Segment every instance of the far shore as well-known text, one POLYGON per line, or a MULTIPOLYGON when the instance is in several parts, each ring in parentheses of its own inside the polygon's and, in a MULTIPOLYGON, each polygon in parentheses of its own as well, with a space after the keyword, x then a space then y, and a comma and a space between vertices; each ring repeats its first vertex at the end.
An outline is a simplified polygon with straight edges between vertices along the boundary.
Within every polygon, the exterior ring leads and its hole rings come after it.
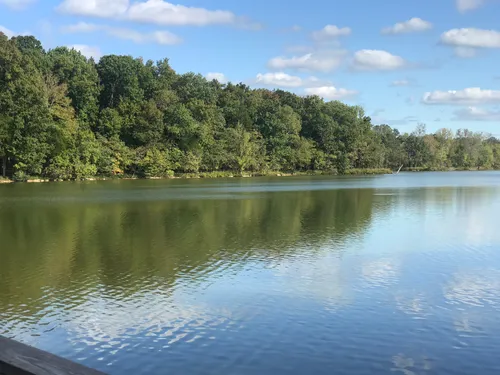
POLYGON ((394 173, 389 169, 382 168, 378 169, 351 169, 342 174, 336 172, 320 171, 275 172, 235 172, 227 171, 209 172, 187 173, 181 173, 164 176, 137 176, 131 175, 111 176, 113 177, 105 176, 103 177, 99 176, 70 180, 56 180, 40 177, 30 177, 25 180, 19 181, 8 178, 0 178, 0 183, 16 183, 20 182, 33 183, 51 182, 74 181, 94 181, 117 180, 158 180, 181 179, 205 179, 228 178, 244 178, 267 177, 281 177, 304 176, 311 176, 328 175, 332 176, 353 175, 381 175, 394 173))
MULTIPOLYGON (((277 172, 260 172, 242 173, 225 171, 221 172, 182 173, 166 176, 136 176, 132 175, 112 176, 113 177, 105 176, 104 177, 98 176, 78 179, 66 180, 54 180, 46 178, 34 177, 19 181, 9 178, 4 178, 0 177, 0 184, 23 183, 41 183, 71 181, 95 181, 128 180, 162 180, 185 179, 206 179, 229 178, 244 178, 267 177, 287 177, 310 176, 369 176, 378 175, 397 174, 397 172, 383 167, 378 169, 351 169, 342 174, 334 172, 322 171, 277 172)), ((403 168, 400 172, 452 172, 475 171, 488 171, 488 169, 442 169, 438 170, 425 168, 403 168)))

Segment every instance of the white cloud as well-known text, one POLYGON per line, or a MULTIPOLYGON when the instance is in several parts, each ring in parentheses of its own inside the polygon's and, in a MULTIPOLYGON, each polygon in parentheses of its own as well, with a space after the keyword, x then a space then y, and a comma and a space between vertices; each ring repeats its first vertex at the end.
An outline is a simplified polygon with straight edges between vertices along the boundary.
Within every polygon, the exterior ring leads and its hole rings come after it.
POLYGON ((99 60, 102 55, 103 55, 99 48, 94 46, 90 46, 86 45, 76 44, 77 45, 72 45, 68 47, 78 51, 83 55, 88 58, 94 58, 95 60, 99 60))
POLYGON ((282 72, 275 73, 257 74, 256 83, 260 84, 267 85, 282 87, 298 87, 303 86, 303 81, 301 77, 295 76, 290 75, 282 72))
POLYGON ((474 10, 480 7, 485 4, 486 0, 456 0, 456 6, 458 10, 462 13, 464 13, 468 11, 474 10))
POLYGON ((166 25, 193 25, 202 26, 212 24, 229 24, 234 23, 237 17, 232 12, 219 10, 212 11, 202 8, 188 7, 180 5, 176 5, 160 0, 149 0, 145 2, 136 2, 128 9, 128 18, 132 20, 147 23, 154 23, 166 25))
POLYGON ((454 120, 461 121, 500 121, 500 111, 496 111, 474 107, 472 106, 465 109, 455 111, 454 116, 455 114, 454 120))
POLYGON ((484 90, 478 87, 476 88, 468 88, 461 90, 440 91, 428 92, 423 95, 423 102, 426 104, 440 104, 463 105, 492 104, 500 103, 500 91, 494 90, 484 90))
POLYGON ((28 6, 36 2, 38 0, 0 0, 0 4, 4 5, 12 9, 18 10, 23 9, 24 9, 28 6))
POLYGON ((343 61, 346 54, 346 51, 337 50, 339 51, 325 51, 309 53, 301 56, 296 56, 288 58, 286 57, 276 57, 271 59, 268 63, 269 68, 275 70, 280 70, 280 71, 289 69, 303 71, 312 71, 329 72, 339 67, 343 61))
POLYGON ((414 17, 404 22, 397 23, 390 27, 385 28, 382 30, 382 34, 400 34, 416 32, 421 32, 426 31, 432 29, 432 23, 426 21, 419 18, 414 17))
POLYGON ((321 80, 316 77, 312 76, 304 79, 300 77, 287 74, 283 72, 277 72, 275 73, 268 73, 262 74, 260 73, 256 75, 255 83, 268 86, 283 87, 291 88, 304 87, 306 86, 310 88, 315 87, 322 86, 326 84, 326 82, 321 80))
POLYGON ((321 41, 339 37, 342 36, 347 36, 351 34, 352 30, 348 27, 344 27, 340 28, 335 25, 326 25, 322 30, 313 32, 312 35, 313 39, 317 41, 321 41))
POLYGON ((173 33, 166 31, 157 31, 149 33, 142 33, 131 29, 123 28, 117 28, 104 25, 99 25, 80 22, 80 23, 63 27, 61 30, 66 33, 91 32, 102 31, 111 36, 126 40, 132 41, 136 43, 154 43, 164 45, 172 45, 181 43, 182 39, 173 33))
POLYGON ((4 33, 8 38, 11 38, 17 34, 15 33, 11 30, 4 27, 0 25, 0 32, 4 33))
POLYGON ((182 25, 203 26, 215 24, 231 24, 243 26, 249 21, 237 16, 233 12, 222 10, 210 10, 203 8, 191 7, 173 4, 162 0, 149 0, 142 2, 132 2, 129 0, 90 0, 86 1, 78 0, 64 0, 62 4, 57 8, 60 12, 74 15, 89 16, 105 18, 111 18, 161 25, 182 25))
POLYGON ((400 275, 400 270, 401 266, 399 261, 392 259, 382 259, 370 262, 369 262, 362 265, 361 274, 362 278, 369 286, 376 287, 386 287, 397 282, 400 275))
POLYGON ((85 1, 79 0, 65 0, 57 7, 58 11, 68 14, 84 16, 91 16, 104 18, 125 16, 130 4, 130 0, 89 0, 85 1))
MULTIPOLYGON (((237 319, 231 311, 222 307, 213 308, 209 305, 202 302, 186 300, 183 296, 184 291, 179 288, 171 293, 159 293, 154 291, 140 290, 125 300, 119 297, 104 296, 99 291, 93 292, 79 305, 79 311, 68 309, 64 322, 55 325, 67 332, 69 344, 74 344, 84 333, 86 338, 85 344, 96 348, 100 350, 122 340, 129 335, 135 335, 160 337, 164 344, 172 346, 212 338, 226 326, 237 319), (186 335, 189 329, 196 331, 195 335, 186 335)), ((137 350, 142 351, 148 348, 147 342, 140 342, 137 350)))
POLYGON ((9 29, 5 27, 0 25, 0 32, 4 33, 9 39, 16 36, 26 36, 31 35, 31 33, 26 31, 22 33, 16 32, 9 29))
POLYGON ((408 65, 407 61, 401 57, 392 54, 386 51, 380 50, 359 50, 354 55, 353 63, 353 68, 359 70, 376 70, 385 71, 396 70, 404 67, 408 65))
POLYGON ((205 78, 210 81, 215 80, 223 84, 227 83, 228 81, 227 77, 222 73, 216 72, 210 72, 205 75, 205 78))
POLYGON ((500 31, 471 28, 463 28, 461 29, 453 29, 446 32, 441 35, 441 43, 457 47, 478 48, 500 48, 500 31))
POLYGON ((451 281, 444 287, 443 294, 446 299, 453 304, 466 305, 477 307, 483 307, 490 306, 498 307, 500 302, 500 271, 493 269, 474 269, 473 271, 456 273, 451 281))
POLYGON ((343 88, 337 88, 333 86, 322 86, 318 87, 310 87, 303 90, 308 95, 317 95, 325 99, 330 100, 336 100, 350 97, 354 96, 358 94, 358 92, 354 90, 350 90, 343 88))

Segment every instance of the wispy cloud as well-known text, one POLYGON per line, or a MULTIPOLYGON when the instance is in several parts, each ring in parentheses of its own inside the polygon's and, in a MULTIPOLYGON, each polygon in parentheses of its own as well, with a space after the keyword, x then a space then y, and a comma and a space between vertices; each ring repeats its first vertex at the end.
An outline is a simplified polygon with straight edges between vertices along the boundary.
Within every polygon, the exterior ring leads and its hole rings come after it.
POLYGON ((458 11, 462 13, 465 13, 479 8, 486 4, 487 0, 456 0, 456 6, 458 11))
POLYGON ((181 43, 182 39, 176 35, 168 31, 156 31, 148 33, 142 33, 132 29, 124 28, 120 28, 103 25, 91 24, 83 22, 77 23, 79 24, 65 26, 61 28, 61 31, 67 33, 80 33, 103 32, 110 36, 125 40, 129 40, 135 43, 154 43, 164 45, 172 45, 181 43))
POLYGON ((223 84, 227 83, 229 81, 226 76, 222 73, 218 72, 210 72, 205 75, 205 78, 210 81, 215 80, 223 84))
POLYGON ((27 32, 21 32, 23 33, 16 32, 12 30, 1 25, 0 26, 0 32, 4 33, 8 38, 11 38, 17 36, 21 36, 28 35, 31 33, 27 32))
POLYGON ((13 37, 16 34, 13 31, 7 28, 0 25, 0 32, 1 32, 7 36, 9 38, 13 37))
POLYGON ((432 29, 433 24, 420 18, 415 18, 415 17, 403 22, 397 23, 393 26, 382 29, 381 34, 403 34, 410 33, 423 32, 432 29))
POLYGON ((401 69, 409 65, 407 61, 401 57, 382 50, 360 50, 355 53, 353 59, 352 66, 355 70, 374 71, 388 71, 401 69))
POLYGON ((462 90, 436 91, 425 93, 422 101, 426 104, 436 104, 459 105, 497 104, 500 104, 500 91, 496 90, 487 90, 478 87, 474 88, 466 88, 462 90))
POLYGON ((103 55, 99 47, 80 44, 77 44, 68 46, 70 48, 78 51, 83 55, 88 58, 94 58, 95 60, 99 60, 103 55))
POLYGON ((320 50, 309 53, 300 56, 286 57, 281 56, 273 58, 268 62, 268 67, 273 70, 283 71, 284 70, 312 71, 319 72, 330 72, 338 68, 342 63, 347 55, 347 51, 341 50, 320 50))
POLYGON ((453 120, 458 121, 500 121, 500 111, 497 110, 485 109, 472 106, 465 109, 458 110, 454 112, 454 116, 453 120))
POLYGON ((298 76, 292 75, 282 72, 272 72, 268 73, 258 73, 255 80, 255 84, 267 86, 279 87, 288 88, 309 87, 310 88, 323 86, 328 85, 331 83, 324 80, 322 80, 314 76, 311 76, 304 78, 298 76))
POLYGON ((261 27, 244 17, 238 16, 232 12, 227 10, 211 10, 199 7, 192 7, 171 3, 161 0, 152 0, 131 2, 130 0, 94 0, 90 1, 74 0, 65 0, 56 8, 59 12, 73 15, 126 20, 140 23, 161 25, 164 26, 196 26, 219 25, 231 25, 257 29, 261 27))
POLYGON ((330 100, 336 100, 348 98, 355 96, 359 94, 357 90, 351 90, 343 88, 338 88, 334 86, 322 86, 318 87, 311 87, 304 90, 307 95, 317 95, 325 99, 330 100))
POLYGON ((22 10, 35 3, 38 0, 0 0, 0 5, 4 5, 12 9, 17 10, 22 10))
POLYGON ((442 44, 454 47, 456 56, 464 58, 468 58, 476 56, 478 49, 500 49, 500 31, 472 28, 462 28, 460 29, 452 29, 443 33, 440 39, 441 44, 442 44))
POLYGON ((335 25, 326 25, 322 30, 316 31, 311 34, 312 38, 316 41, 323 41, 333 39, 344 36, 349 36, 352 32, 351 28, 347 27, 339 27, 335 25))

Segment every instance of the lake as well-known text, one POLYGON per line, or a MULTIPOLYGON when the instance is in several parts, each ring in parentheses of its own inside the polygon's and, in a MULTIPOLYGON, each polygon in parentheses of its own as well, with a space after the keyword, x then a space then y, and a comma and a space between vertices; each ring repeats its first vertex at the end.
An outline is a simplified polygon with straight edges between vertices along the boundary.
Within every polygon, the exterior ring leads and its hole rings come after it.
POLYGON ((500 172, 452 172, 448 173, 413 173, 368 177, 305 177, 208 180, 122 181, 0 185, 0 334, 112 374, 392 374, 499 374, 500 368, 500 172))

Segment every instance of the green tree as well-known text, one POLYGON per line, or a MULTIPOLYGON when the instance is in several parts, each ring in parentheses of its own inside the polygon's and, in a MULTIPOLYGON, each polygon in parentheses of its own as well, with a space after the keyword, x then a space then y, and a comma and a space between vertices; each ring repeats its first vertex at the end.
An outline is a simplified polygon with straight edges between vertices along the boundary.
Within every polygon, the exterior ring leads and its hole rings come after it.
POLYGON ((385 167, 391 168, 393 170, 398 170, 402 165, 403 167, 406 161, 407 161, 403 144, 399 131, 396 129, 392 129, 389 125, 383 124, 385 125, 378 125, 373 128, 374 132, 379 138, 382 144, 383 150, 382 150, 384 159, 382 165, 385 167))
POLYGON ((405 150, 407 154, 407 162, 409 167, 426 167, 427 163, 429 163, 431 159, 431 155, 430 150, 428 144, 424 140, 425 132, 426 128, 424 124, 419 124, 414 132, 413 132, 405 138, 404 144, 405 150))
POLYGON ((129 100, 133 102, 141 101, 144 96, 144 91, 141 87, 139 80, 143 68, 142 61, 129 56, 124 56, 108 55, 101 58, 97 66, 99 76, 102 89, 100 96, 100 105, 102 109, 109 107, 116 108, 124 100, 129 100))
POLYGON ((250 132, 245 130, 242 125, 239 125, 234 128, 230 128, 226 133, 228 149, 230 154, 230 166, 234 169, 243 172, 249 170, 258 170, 262 168, 264 161, 262 156, 264 147, 261 141, 260 135, 256 132, 250 132))
POLYGON ((125 56, 110 55, 102 57, 98 63, 75 50, 60 46, 46 52, 39 40, 31 36, 8 38, 0 32, 0 166, 2 175, 24 180, 30 175, 43 176, 55 179, 80 179, 100 175, 107 176, 129 174, 146 177, 165 177, 177 172, 192 173, 231 170, 245 172, 325 170, 329 172, 348 173, 353 168, 390 168, 397 171, 400 167, 428 169, 471 168, 479 169, 500 168, 500 141, 486 134, 460 130, 454 134, 446 128, 428 135, 423 124, 410 134, 403 134, 387 125, 374 125, 361 106, 353 106, 337 101, 326 102, 318 96, 304 97, 282 90, 253 89, 247 85, 209 81, 197 73, 176 74, 167 58, 156 62, 125 56))
POLYGON ((197 99, 207 103, 216 103, 217 99, 217 92, 214 86, 204 78, 201 74, 197 74, 190 72, 180 76, 173 82, 172 87, 182 102, 185 103, 193 99, 197 99))
POLYGON ((2 111, 1 140, 3 144, 0 148, 3 154, 4 163, 6 158, 10 158, 13 162, 15 170, 18 176, 31 175, 41 175, 48 154, 52 146, 48 138, 51 121, 45 90, 45 85, 43 77, 29 54, 25 55, 18 49, 15 39, 8 40, 5 36, 0 34, 0 107, 2 111))
POLYGON ((58 80, 59 84, 66 84, 68 88, 68 96, 71 100, 73 106, 77 117, 81 123, 90 126, 96 123, 98 119, 99 102, 99 77, 94 60, 86 58, 78 51, 64 47, 58 47, 49 51, 47 55, 51 72, 58 80))

